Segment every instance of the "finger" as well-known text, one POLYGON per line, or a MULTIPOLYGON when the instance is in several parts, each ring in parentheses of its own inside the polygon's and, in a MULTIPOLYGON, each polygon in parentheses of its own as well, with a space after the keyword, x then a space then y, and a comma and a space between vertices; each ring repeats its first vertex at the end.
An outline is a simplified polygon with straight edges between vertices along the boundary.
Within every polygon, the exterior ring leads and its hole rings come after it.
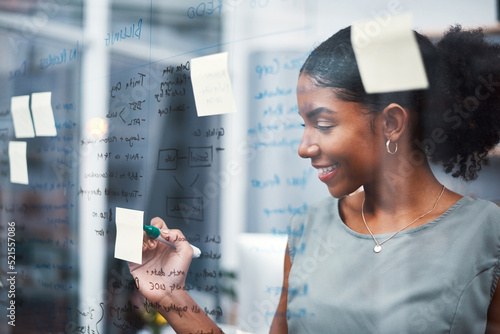
POLYGON ((142 250, 143 252, 149 249, 154 249, 156 246, 155 242, 151 242, 154 241, 156 241, 155 240, 151 238, 143 231, 143 239, 142 250))
POLYGON ((155 249, 158 244, 159 243, 155 240, 150 238, 149 239, 145 241, 147 249, 153 250, 154 249, 155 249))
MULTIPOLYGON (((147 235, 145 231, 143 233, 143 251, 148 250, 146 249, 153 250, 158 246, 158 244, 157 240, 153 239, 147 235)), ((160 229, 160 231, 165 230, 169 231, 168 230, 165 223, 161 218, 157 217, 156 217, 151 220, 150 224, 160 229)))
POLYGON ((160 217, 156 217, 151 220, 151 225, 153 225, 160 229, 161 230, 167 230, 168 232, 168 228, 166 224, 163 219, 159 218, 160 217))
POLYGON ((189 243, 181 231, 177 229, 171 229, 169 230, 163 230, 161 231, 161 235, 164 239, 173 243, 177 251, 177 253, 181 253, 186 255, 187 256, 192 257, 193 253, 193 250, 189 243))

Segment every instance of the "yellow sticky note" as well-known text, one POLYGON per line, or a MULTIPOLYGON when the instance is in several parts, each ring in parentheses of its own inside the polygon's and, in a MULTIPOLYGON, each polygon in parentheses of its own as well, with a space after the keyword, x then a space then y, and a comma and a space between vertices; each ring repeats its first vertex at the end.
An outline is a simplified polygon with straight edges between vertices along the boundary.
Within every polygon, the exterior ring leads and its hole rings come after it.
POLYGON ((27 159, 27 143, 23 141, 24 142, 10 141, 9 144, 9 153, 10 175, 10 179, 11 183, 25 184, 25 185, 29 184, 28 174, 27 159))
POLYGON ((237 111, 231 84, 228 68, 228 53, 220 53, 207 56, 191 59, 191 78, 198 117, 230 113, 237 111))
POLYGON ((56 136, 57 134, 51 102, 51 92, 43 92, 39 93, 33 93, 31 100, 31 108, 35 130, 36 136, 56 136))
POLYGON ((116 212, 115 219, 117 232, 114 257, 120 259, 140 264, 142 264, 142 253, 143 231, 143 220, 144 212, 136 210, 121 208, 117 207, 116 212))
POLYGON ((24 95, 22 96, 11 97, 11 112, 13 120, 15 134, 16 138, 31 138, 35 137, 31 115, 29 107, 29 103, 30 95, 24 95))
POLYGON ((355 22, 351 28, 351 40, 364 87, 367 93, 378 93, 407 90, 424 89, 428 87, 428 82, 419 48, 412 28, 411 13, 391 16, 387 20, 371 20, 355 22))

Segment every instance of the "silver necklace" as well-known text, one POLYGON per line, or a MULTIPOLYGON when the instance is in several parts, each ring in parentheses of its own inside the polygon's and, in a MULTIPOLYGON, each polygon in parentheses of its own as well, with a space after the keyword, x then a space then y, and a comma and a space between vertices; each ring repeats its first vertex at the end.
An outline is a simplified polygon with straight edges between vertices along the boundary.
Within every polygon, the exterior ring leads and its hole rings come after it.
POLYGON ((438 203, 444 192, 445 188, 444 184, 440 193, 433 207, 427 212, 418 217, 414 220, 405 226, 394 233, 386 239, 381 242, 378 242, 375 236, 369 228, 364 215, 364 207, 365 199, 363 199, 362 206, 362 210, 361 212, 363 221, 366 227, 376 244, 373 249, 375 253, 380 253, 382 249, 382 244, 383 244, 391 239, 397 234, 410 226, 420 219, 429 214, 435 209, 438 203))

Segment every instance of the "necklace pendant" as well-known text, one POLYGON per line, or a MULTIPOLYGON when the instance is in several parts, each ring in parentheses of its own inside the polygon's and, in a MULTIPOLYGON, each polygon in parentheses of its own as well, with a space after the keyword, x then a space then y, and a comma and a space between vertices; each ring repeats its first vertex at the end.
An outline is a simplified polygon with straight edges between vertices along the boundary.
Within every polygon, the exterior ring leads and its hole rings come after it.
POLYGON ((375 253, 380 253, 382 249, 381 245, 377 244, 378 245, 375 245, 373 250, 374 250, 375 253))

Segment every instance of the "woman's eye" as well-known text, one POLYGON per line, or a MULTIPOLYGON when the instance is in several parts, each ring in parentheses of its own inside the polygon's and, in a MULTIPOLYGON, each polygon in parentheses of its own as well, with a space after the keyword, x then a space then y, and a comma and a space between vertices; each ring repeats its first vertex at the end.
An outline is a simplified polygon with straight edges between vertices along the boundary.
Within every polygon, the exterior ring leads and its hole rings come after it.
POLYGON ((326 131, 331 129, 335 126, 331 125, 316 125, 315 128, 321 131, 326 131))
MULTIPOLYGON (((333 125, 325 125, 317 124, 313 127, 321 131, 327 131, 333 128, 335 126, 333 125)), ((305 128, 306 126, 306 124, 305 123, 301 123, 300 125, 305 128)))

